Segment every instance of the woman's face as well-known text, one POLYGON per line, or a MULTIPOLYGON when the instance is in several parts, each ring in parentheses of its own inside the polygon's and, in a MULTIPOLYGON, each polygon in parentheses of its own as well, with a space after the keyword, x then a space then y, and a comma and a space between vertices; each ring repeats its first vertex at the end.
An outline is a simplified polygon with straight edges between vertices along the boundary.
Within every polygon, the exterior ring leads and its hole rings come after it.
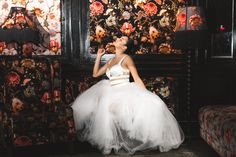
POLYGON ((114 48, 125 51, 127 48, 126 44, 128 41, 128 37, 124 36, 121 37, 116 39, 114 43, 113 41, 113 45, 116 47, 114 48))

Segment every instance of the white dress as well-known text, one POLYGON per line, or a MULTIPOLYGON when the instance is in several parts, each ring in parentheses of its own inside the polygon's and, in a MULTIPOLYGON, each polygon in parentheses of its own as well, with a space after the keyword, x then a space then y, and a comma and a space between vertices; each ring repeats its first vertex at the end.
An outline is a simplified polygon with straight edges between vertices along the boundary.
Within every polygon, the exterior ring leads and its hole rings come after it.
POLYGON ((110 80, 103 80, 97 83, 77 97, 72 106, 75 124, 78 134, 79 139, 88 141, 99 149, 105 154, 109 154, 113 148, 115 154, 123 153, 132 154, 139 151, 154 149, 159 149, 162 153, 174 148, 178 148, 184 139, 184 134, 178 123, 163 101, 158 96, 147 90, 141 88, 134 82, 129 82, 129 78, 130 74, 128 69, 124 69, 121 65, 123 58, 120 62, 107 70, 106 74, 110 80))

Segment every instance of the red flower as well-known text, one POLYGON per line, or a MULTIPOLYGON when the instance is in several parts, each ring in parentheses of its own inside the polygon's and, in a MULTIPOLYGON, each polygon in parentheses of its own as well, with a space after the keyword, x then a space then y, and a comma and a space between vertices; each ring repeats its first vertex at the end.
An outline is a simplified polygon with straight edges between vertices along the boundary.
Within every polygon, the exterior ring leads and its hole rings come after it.
POLYGON ((59 43, 55 40, 51 40, 49 44, 49 49, 55 53, 56 55, 57 53, 60 48, 60 47, 59 43))
POLYGON ((144 9, 147 15, 151 15, 152 16, 157 13, 157 6, 152 2, 147 3, 144 7, 144 9))
POLYGON ((6 83, 9 87, 10 86, 14 87, 20 83, 20 76, 15 72, 12 71, 10 72, 6 75, 6 83))
POLYGON ((14 140, 14 144, 20 146, 31 146, 32 145, 32 141, 29 137, 25 136, 21 136, 19 137, 18 137, 14 140))
POLYGON ((122 25, 121 29, 120 29, 122 33, 124 33, 129 36, 132 32, 134 32, 135 29, 133 28, 132 24, 131 24, 127 22, 126 22, 122 25))
POLYGON ((49 92, 45 92, 41 98, 41 102, 45 104, 50 104, 51 102, 51 94, 49 92))
POLYGON ((25 43, 24 45, 23 43, 22 50, 24 56, 28 56, 32 55, 32 54, 34 50, 31 43, 25 43))
POLYGON ((97 1, 96 1, 94 2, 90 5, 91 16, 92 15, 98 15, 102 13, 103 13, 104 9, 103 5, 101 5, 103 4, 97 1))
POLYGON ((179 14, 177 17, 178 22, 179 21, 181 25, 185 25, 186 21, 186 14, 184 13, 179 14))
POLYGON ((54 101, 57 102, 61 100, 61 95, 60 97, 61 93, 60 95, 60 90, 56 89, 55 88, 53 93, 54 99, 54 101))
POLYGON ((23 14, 20 13, 16 15, 16 23, 21 24, 25 24, 26 22, 26 20, 23 14))
POLYGON ((5 42, 0 42, 0 55, 6 47, 6 46, 5 42))
POLYGON ((180 13, 176 15, 177 17, 177 18, 176 29, 175 27, 176 30, 180 28, 185 26, 186 24, 186 14, 184 13, 180 13))

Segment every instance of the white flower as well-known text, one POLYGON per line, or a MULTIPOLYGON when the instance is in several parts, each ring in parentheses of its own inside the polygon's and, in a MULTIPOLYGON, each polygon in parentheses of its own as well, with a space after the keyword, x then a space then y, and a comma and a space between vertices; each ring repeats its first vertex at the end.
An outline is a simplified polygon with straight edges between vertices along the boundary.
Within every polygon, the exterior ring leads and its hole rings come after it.
POLYGON ((113 11, 113 9, 107 9, 105 15, 111 14, 109 13, 113 11))
POLYGON ((159 22, 162 27, 169 26, 169 17, 164 16, 159 22))
POLYGON ((160 94, 165 98, 169 96, 170 95, 170 91, 168 86, 164 87, 160 89, 160 94))
POLYGON ((130 13, 127 11, 125 11, 125 13, 124 11, 122 15, 125 20, 129 20, 130 18, 130 13))
POLYGON ((143 3, 146 3, 148 1, 146 0, 136 0, 134 5, 136 9, 137 7, 137 6, 143 3))
POLYGON ((148 1, 146 0, 136 0, 136 3, 146 3, 148 1))
POLYGON ((46 0, 46 3, 49 8, 53 6, 55 2, 55 1, 50 0, 46 0))
POLYGON ((106 19, 106 23, 109 27, 110 26, 116 25, 116 20, 115 22, 116 18, 114 16, 110 16, 106 19))
POLYGON ((155 81, 160 82, 162 79, 159 77, 158 76, 155 80, 155 81))
POLYGON ((168 11, 165 9, 161 9, 161 10, 158 15, 161 16, 168 11))

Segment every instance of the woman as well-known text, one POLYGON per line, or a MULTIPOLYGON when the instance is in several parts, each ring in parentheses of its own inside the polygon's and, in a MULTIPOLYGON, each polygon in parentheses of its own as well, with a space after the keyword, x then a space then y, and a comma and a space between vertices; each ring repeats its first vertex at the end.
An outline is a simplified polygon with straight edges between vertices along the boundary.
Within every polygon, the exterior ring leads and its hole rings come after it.
POLYGON ((103 80, 94 85, 76 98, 72 105, 75 123, 80 139, 86 140, 100 149, 105 154, 109 154, 113 148, 116 154, 122 153, 132 154, 138 151, 150 149, 158 149, 162 152, 168 151, 174 148, 178 148, 184 139, 184 135, 176 120, 164 103, 159 97, 146 89, 144 84, 140 78, 131 57, 124 53, 130 47, 128 37, 123 36, 112 43, 115 48, 115 57, 113 58, 100 68, 100 60, 105 51, 104 49, 99 49, 97 55, 93 70, 93 77, 98 77, 106 73, 109 79, 110 80, 103 80), (129 82, 130 72, 135 82, 129 82))

